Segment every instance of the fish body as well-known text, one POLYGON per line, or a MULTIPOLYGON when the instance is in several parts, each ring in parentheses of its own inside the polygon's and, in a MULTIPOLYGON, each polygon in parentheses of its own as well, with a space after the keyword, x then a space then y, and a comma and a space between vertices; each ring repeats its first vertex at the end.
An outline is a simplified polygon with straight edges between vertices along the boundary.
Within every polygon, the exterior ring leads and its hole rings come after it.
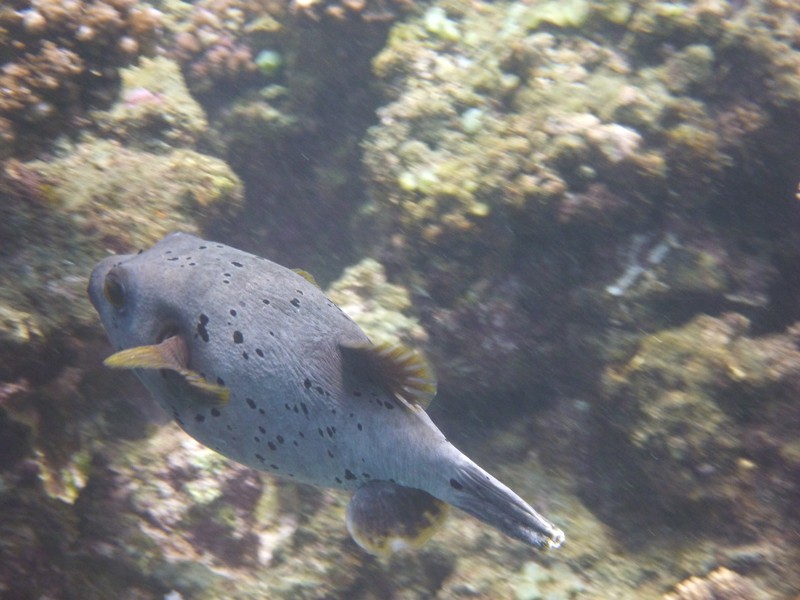
POLYGON ((313 485, 356 491, 348 510, 348 529, 363 547, 384 554, 425 540, 444 515, 444 503, 457 506, 508 534, 539 548, 562 544, 565 535, 535 512, 529 505, 450 444, 424 411, 425 395, 433 389, 424 365, 408 350, 373 345, 361 329, 304 276, 253 254, 177 232, 140 254, 108 257, 96 266, 90 278, 89 295, 117 352, 107 361, 111 366, 133 368, 139 379, 188 434, 218 452, 248 466, 313 485))

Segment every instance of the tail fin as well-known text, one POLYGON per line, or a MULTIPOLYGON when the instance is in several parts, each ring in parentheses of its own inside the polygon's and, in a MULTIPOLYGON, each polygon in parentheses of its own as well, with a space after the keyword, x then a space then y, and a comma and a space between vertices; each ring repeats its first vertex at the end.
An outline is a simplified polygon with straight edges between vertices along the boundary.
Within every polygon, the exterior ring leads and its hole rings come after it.
POLYGON ((470 461, 458 469, 457 477, 450 480, 452 491, 447 501, 482 521, 494 527, 508 535, 538 548, 546 549, 560 547, 565 540, 565 533, 545 519, 509 488, 474 463, 470 461))

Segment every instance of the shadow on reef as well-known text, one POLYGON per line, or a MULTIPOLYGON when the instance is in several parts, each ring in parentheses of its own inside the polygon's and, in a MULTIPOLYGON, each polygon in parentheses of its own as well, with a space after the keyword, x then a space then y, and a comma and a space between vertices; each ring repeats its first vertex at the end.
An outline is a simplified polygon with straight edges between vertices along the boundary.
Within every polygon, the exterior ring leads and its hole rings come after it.
POLYGON ((246 206, 239 219, 219 223, 210 233, 246 249, 268 255, 279 263, 295 265, 311 272, 323 283, 329 282, 347 265, 354 261, 359 232, 350 228, 350 218, 366 201, 363 186, 360 142, 366 129, 375 122, 375 111, 381 99, 370 77, 372 59, 385 42, 389 24, 374 23, 365 28, 363 24, 345 22, 330 24, 306 24, 295 29, 283 40, 287 63, 269 88, 244 94, 216 113, 219 123, 216 127, 226 160, 246 183, 246 206))

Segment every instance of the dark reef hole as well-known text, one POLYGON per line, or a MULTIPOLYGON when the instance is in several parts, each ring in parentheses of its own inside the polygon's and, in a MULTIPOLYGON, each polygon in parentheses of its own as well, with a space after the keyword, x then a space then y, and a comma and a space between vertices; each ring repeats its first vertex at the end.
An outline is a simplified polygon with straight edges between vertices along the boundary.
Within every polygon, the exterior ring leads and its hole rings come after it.
POLYGON ((778 275, 771 283, 768 293, 769 301, 767 307, 752 322, 752 331, 754 335, 760 335, 781 332, 788 326, 800 320, 800 243, 793 251, 776 257, 774 264, 778 271, 778 275))
POLYGON ((224 158, 245 184, 246 208, 237 217, 209 225, 208 234, 246 250, 255 250, 281 264, 298 265, 312 273, 323 286, 338 276, 343 267, 354 262, 358 237, 350 234, 350 218, 366 200, 363 184, 360 141, 368 128, 377 122, 376 109, 386 101, 374 84, 371 63, 373 57, 385 44, 390 24, 368 23, 327 24, 319 27, 310 24, 284 39, 281 50, 287 63, 277 83, 285 87, 285 96, 271 101, 272 107, 284 117, 266 125, 255 117, 259 103, 241 94, 241 107, 231 109, 230 97, 221 102, 211 96, 200 100, 219 124, 220 139, 224 147, 224 158))

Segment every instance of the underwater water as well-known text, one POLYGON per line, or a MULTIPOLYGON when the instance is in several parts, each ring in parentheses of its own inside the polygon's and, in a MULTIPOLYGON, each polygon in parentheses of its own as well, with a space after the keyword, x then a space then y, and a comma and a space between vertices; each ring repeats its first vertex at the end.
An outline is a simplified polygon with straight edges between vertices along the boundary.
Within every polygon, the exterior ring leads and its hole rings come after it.
MULTIPOLYGON (((800 595, 800 4, 790 0, 432 0, 5 0, 0 6, 0 599, 514 599, 796 600, 800 595), (122 346, 103 325, 86 292, 93 267, 108 256, 147 250, 173 230, 186 232, 312 273, 320 289, 373 340, 388 340, 425 354, 438 381, 438 393, 426 412, 450 442, 513 490, 567 536, 562 546, 541 551, 455 508, 433 537, 418 549, 376 558, 357 545, 345 526, 351 491, 304 484, 234 462, 188 435, 130 371, 105 368, 102 361, 122 346)), ((388 427, 373 448, 339 431, 338 446, 387 461, 420 445, 388 427)), ((152 265, 163 294, 188 311, 206 286, 190 295, 164 268, 152 265)), ((293 341, 307 334, 302 317, 295 325, 270 320, 270 331, 293 341)), ((423 453, 405 480, 438 477, 423 453)), ((214 383, 232 391, 231 405, 249 379, 214 383)), ((255 423, 243 417, 230 421, 232 436, 255 423)), ((285 365, 239 371, 245 379, 285 365)), ((328 338, 308 350, 313 365, 328 338)), ((236 290, 258 288, 256 273, 236 290)), ((265 408, 284 407, 282 395, 265 408)))

